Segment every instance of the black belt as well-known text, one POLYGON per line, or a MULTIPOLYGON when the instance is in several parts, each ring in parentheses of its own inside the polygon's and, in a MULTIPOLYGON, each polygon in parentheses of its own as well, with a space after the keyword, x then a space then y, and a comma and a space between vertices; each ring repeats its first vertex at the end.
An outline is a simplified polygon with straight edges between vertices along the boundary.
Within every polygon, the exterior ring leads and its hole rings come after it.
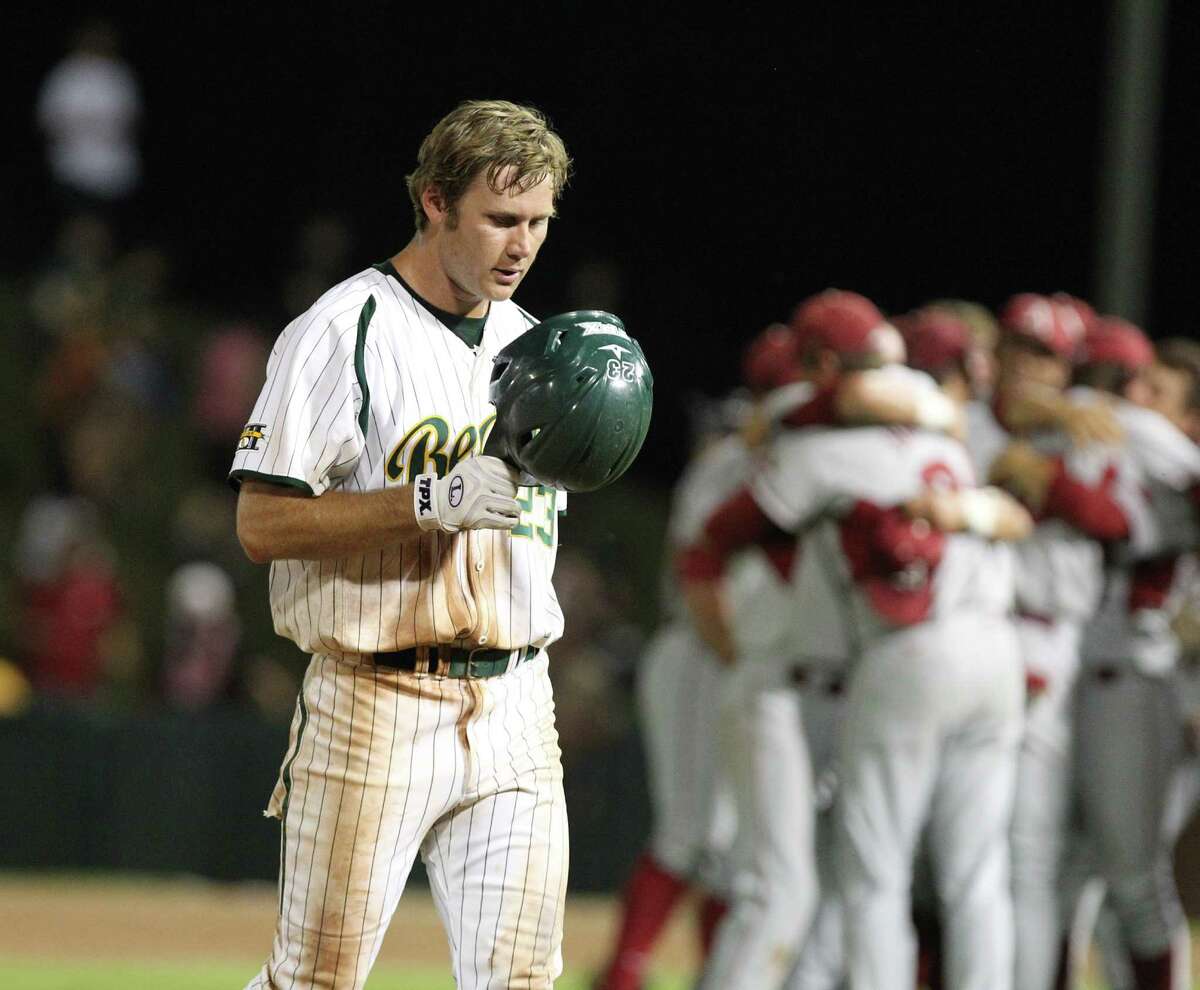
POLYGON ((465 678, 486 678, 502 674, 537 654, 538 647, 527 646, 511 650, 477 648, 473 650, 443 645, 416 647, 399 651, 373 654, 373 660, 377 665, 400 670, 431 673, 443 676, 465 678))
POLYGON ((812 687, 818 689, 831 696, 839 696, 845 691, 845 676, 840 672, 823 671, 809 666, 799 665, 792 667, 789 673, 789 678, 793 686, 801 688, 812 687))

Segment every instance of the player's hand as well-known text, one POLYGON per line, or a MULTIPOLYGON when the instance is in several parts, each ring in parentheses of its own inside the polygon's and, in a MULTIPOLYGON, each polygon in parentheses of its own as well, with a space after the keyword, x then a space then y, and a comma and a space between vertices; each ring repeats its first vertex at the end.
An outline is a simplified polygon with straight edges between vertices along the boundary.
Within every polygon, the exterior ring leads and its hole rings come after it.
POLYGON ((990 540, 1017 541, 1028 537, 1033 527, 1033 520, 1028 511, 1007 492, 995 487, 958 490, 927 488, 905 504, 906 511, 912 518, 925 521, 934 529, 949 533, 964 531, 973 533, 990 540))
POLYGON ((743 443, 750 449, 755 449, 764 445, 770 436, 773 423, 769 412, 761 405, 755 405, 749 412, 738 431, 743 443))
POLYGON ((961 503, 954 491, 927 487, 917 496, 905 503, 905 509, 911 518, 926 521, 933 529, 948 533, 959 532, 965 528, 961 503))
POLYGON ((495 456, 481 455, 460 461, 443 479, 430 474, 419 475, 414 484, 414 512, 419 527, 424 530, 439 530, 450 533, 479 528, 512 530, 519 522, 520 508, 516 498, 521 472, 495 456))
POLYGON ((1054 464, 1051 459, 1035 450, 1029 443, 1016 441, 1010 444, 993 463, 988 477, 991 483, 1007 490, 1036 512, 1042 507, 1054 476, 1054 464))
POLYGON ((715 581, 684 582, 684 599, 697 631, 706 644, 711 648, 723 665, 732 667, 736 662, 737 654, 732 631, 719 583, 715 581))
POLYGON ((1061 427, 1076 445, 1083 446, 1090 444, 1117 444, 1123 441, 1123 431, 1111 407, 1105 402, 1081 404, 1063 402, 1059 408, 1056 417, 1061 427))

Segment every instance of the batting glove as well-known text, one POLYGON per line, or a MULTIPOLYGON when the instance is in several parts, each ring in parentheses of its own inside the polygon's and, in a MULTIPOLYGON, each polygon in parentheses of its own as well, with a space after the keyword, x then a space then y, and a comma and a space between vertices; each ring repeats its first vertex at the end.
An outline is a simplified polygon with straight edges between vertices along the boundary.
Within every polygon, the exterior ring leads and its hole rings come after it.
POLYGON ((520 472, 498 457, 482 455, 463 459, 442 479, 431 473, 419 475, 414 482, 414 512, 419 527, 423 530, 437 530, 452 533, 464 530, 483 528, 511 530, 519 521, 520 508, 516 498, 520 472))

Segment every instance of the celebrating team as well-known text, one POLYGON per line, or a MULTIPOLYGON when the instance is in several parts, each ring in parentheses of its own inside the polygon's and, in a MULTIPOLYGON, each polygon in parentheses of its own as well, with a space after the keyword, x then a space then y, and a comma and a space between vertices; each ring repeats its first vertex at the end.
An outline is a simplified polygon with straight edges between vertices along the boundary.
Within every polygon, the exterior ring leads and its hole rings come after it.
POLYGON ((1172 846, 1190 810, 1189 711, 1176 629, 1198 540, 1196 495, 1200 479, 1200 345, 1177 339, 1152 344, 1139 328, 1063 293, 1015 295, 994 318, 977 304, 941 300, 890 320, 860 294, 831 289, 802 301, 788 322, 765 329, 746 350, 742 390, 715 408, 677 495, 671 537, 676 607, 642 666, 656 829, 627 886, 617 944, 596 986, 610 990, 641 987, 653 942, 689 885, 704 890, 704 988, 894 988, 917 985, 1042 990, 1069 985, 1071 971, 1099 900, 1111 981, 1140 990, 1189 986, 1187 929, 1172 878, 1172 846))

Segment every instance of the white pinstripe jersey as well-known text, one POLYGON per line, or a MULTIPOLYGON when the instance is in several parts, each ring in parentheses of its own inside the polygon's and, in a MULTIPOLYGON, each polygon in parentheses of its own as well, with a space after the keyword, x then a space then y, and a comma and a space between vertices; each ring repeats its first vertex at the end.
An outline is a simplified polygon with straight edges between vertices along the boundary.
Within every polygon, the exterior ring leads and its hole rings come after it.
MULTIPOLYGON (((327 491, 365 492, 411 483, 420 473, 446 474, 460 459, 480 453, 495 417, 487 392, 494 355, 536 321, 511 301, 492 302, 479 346, 472 348, 450 330, 401 281, 389 264, 366 270, 333 287, 281 333, 268 360, 266 381, 238 445, 230 477, 235 486, 245 477, 293 486, 318 496, 327 491)), ((565 492, 527 486, 519 494, 524 511, 514 532, 484 529, 453 534, 434 532, 372 552, 324 561, 278 560, 270 566, 270 596, 275 629, 307 652, 333 655, 391 651, 432 644, 511 649, 529 645, 544 647, 561 636, 563 619, 551 582, 558 540, 557 516, 565 509, 565 492)))

